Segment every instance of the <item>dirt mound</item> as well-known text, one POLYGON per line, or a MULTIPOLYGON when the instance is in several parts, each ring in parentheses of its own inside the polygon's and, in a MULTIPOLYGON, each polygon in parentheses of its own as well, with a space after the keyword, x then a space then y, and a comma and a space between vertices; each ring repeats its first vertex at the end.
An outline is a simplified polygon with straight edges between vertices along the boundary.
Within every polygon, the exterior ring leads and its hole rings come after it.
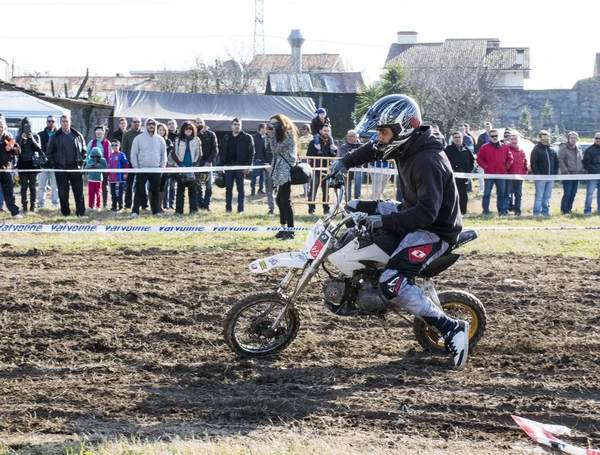
POLYGON ((222 318, 233 301, 248 294, 273 290, 282 273, 252 276, 247 271, 248 258, 276 252, 237 251, 194 253, 126 250, 112 254, 63 254, 58 251, 3 254, 4 293, 0 303, 1 331, 0 395, 3 403, 0 435, 6 440, 18 433, 98 437, 120 434, 138 434, 148 436, 241 433, 268 426, 316 432, 366 431, 374 435, 394 433, 424 438, 457 439, 503 447, 525 437, 510 418, 510 413, 573 427, 577 435, 569 440, 581 446, 599 446, 600 372, 600 264, 596 260, 469 254, 436 281, 438 289, 466 289, 477 295, 488 309, 488 330, 464 372, 449 371, 447 358, 426 354, 418 346, 407 323, 393 316, 383 323, 375 319, 337 318, 320 305, 320 285, 313 286, 300 306, 302 325, 298 338, 279 358, 263 360, 239 360, 226 347, 221 336, 222 318))

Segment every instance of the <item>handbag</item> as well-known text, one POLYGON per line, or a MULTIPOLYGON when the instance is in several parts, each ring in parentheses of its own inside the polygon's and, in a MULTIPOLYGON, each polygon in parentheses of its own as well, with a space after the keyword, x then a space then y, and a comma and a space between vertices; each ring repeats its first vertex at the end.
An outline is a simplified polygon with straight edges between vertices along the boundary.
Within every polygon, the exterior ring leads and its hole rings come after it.
POLYGON ((46 156, 43 152, 35 152, 32 157, 32 163, 35 168, 42 168, 47 164, 48 160, 46 156))
POLYGON ((301 185, 309 183, 312 179, 312 170, 311 166, 307 163, 298 162, 292 166, 283 156, 281 157, 290 167, 291 185, 301 185))
POLYGON ((185 173, 179 174, 179 182, 183 184, 195 183, 196 181, 196 177, 195 173, 191 172, 189 172, 185 173))

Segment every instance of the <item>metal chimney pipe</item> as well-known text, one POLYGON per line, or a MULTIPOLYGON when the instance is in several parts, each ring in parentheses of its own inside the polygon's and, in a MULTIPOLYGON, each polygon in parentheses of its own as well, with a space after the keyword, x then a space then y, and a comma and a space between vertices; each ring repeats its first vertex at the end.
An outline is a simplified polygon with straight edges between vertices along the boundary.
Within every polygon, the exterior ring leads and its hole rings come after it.
POLYGON ((305 40, 302 35, 300 29, 293 29, 288 37, 288 41, 291 45, 292 67, 292 73, 302 73, 302 55, 301 48, 305 40))

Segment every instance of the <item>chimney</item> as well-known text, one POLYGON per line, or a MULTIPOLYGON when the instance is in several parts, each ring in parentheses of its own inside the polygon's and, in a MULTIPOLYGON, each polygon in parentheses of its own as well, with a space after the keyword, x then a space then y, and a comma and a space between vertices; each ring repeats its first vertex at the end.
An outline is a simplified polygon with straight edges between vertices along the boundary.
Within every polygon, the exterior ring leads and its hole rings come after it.
POLYGON ((397 43, 400 44, 416 44, 417 42, 417 32, 413 31, 401 31, 397 32, 397 43))
POLYGON ((302 73, 302 55, 301 48, 305 40, 304 39, 299 29, 293 29, 288 37, 288 41, 291 45, 292 67, 292 73, 302 73))
POLYGON ((517 49, 516 62, 517 65, 523 66, 524 64, 524 54, 525 50, 523 49, 517 49))

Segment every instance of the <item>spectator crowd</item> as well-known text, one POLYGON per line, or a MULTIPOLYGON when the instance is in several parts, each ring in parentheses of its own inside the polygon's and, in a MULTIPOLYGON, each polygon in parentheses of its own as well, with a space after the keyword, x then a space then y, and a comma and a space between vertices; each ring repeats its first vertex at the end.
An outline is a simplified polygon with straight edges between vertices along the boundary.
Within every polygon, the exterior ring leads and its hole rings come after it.
MULTIPOLYGON (((52 206, 60 209, 63 216, 71 215, 70 192, 75 200, 75 216, 82 217, 89 210, 131 211, 131 218, 139 217, 141 210, 150 210, 153 216, 160 217, 168 210, 174 210, 175 216, 183 216, 187 204, 187 212, 212 211, 213 184, 225 188, 225 210, 228 214, 234 210, 234 192, 236 213, 244 213, 247 196, 266 195, 268 215, 273 215, 277 204, 282 227, 294 226, 291 196, 290 168, 299 161, 308 162, 313 168, 313 180, 302 187, 302 196, 307 197, 309 215, 315 213, 319 190, 324 214, 329 212, 328 185, 320 180, 331 159, 340 158, 362 145, 355 130, 347 131, 345 142, 338 147, 333 137, 331 123, 324 108, 319 108, 313 120, 298 130, 286 116, 275 114, 252 134, 244 131, 242 119, 234 118, 231 122, 231 131, 220 140, 201 117, 178 124, 173 118, 163 124, 149 117, 143 126, 140 118, 119 119, 118 129, 110 135, 104 125, 96 126, 92 140, 86 142, 82 134, 73 127, 69 116, 64 115, 58 120, 48 115, 45 130, 34 133, 27 117, 21 121, 16 136, 11 136, 4 118, 0 116, 0 156, 2 168, 17 171, 20 189, 20 206, 15 202, 13 172, 0 172, 0 210, 8 209, 13 217, 20 218, 25 214, 46 207, 48 192, 52 206), (221 172, 186 172, 186 168, 215 166, 233 167, 221 172), (46 169, 87 171, 87 201, 84 200, 84 172, 53 172, 46 169), (160 172, 167 167, 181 169, 176 173, 160 172), (245 179, 249 179, 250 195, 246 195, 245 179), (127 173, 125 169, 140 169, 135 173, 127 173)), ((534 181, 533 216, 548 216, 556 175, 598 174, 598 179, 587 179, 584 214, 591 215, 595 196, 596 210, 600 214, 600 132, 595 134, 594 143, 582 152, 577 132, 571 132, 557 150, 551 144, 551 132, 542 129, 528 161, 525 153, 519 146, 520 136, 509 128, 501 132, 486 121, 485 131, 476 138, 471 132, 469 124, 461 124, 449 135, 449 145, 435 124, 431 127, 443 146, 454 172, 481 174, 477 179, 482 198, 482 215, 490 215, 491 192, 495 189, 498 216, 522 215, 523 180, 509 175, 534 174, 548 177, 534 181)), ((560 210, 562 214, 571 214, 580 183, 579 179, 561 180, 563 191, 560 210)), ((368 169, 349 174, 348 197, 360 198, 364 173, 387 169, 388 163, 377 163, 368 169)), ((476 184, 469 178, 456 178, 461 214, 467 213, 469 196, 476 184)), ((383 173, 373 184, 374 199, 379 199, 389 179, 389 173, 383 173)), ((401 201, 400 184, 397 178, 396 200, 401 201)), ((287 230, 277 238, 292 238, 287 230)))

